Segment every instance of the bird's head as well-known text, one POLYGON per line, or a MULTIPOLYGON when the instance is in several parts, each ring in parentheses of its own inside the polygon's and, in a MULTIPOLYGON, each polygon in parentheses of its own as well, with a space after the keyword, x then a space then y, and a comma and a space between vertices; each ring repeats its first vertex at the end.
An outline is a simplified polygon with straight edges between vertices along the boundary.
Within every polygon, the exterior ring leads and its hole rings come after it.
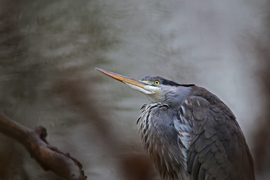
POLYGON ((187 95, 189 95, 192 86, 195 86, 193 84, 183 85, 166 79, 158 76, 146 76, 144 77, 140 80, 138 80, 131 78, 118 74, 108 71, 101 69, 97 68, 95 69, 99 71, 125 84, 126 84, 132 88, 137 90, 146 95, 152 100, 150 101, 157 102, 165 103, 171 105, 172 105, 176 103, 180 103, 187 95))

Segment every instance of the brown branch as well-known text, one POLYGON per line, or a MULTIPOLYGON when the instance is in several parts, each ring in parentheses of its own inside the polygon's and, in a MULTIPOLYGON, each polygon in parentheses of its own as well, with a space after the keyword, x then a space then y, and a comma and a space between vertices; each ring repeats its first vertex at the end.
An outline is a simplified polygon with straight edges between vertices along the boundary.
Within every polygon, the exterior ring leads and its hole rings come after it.
POLYGON ((62 177, 68 180, 85 180, 86 178, 82 169, 82 165, 75 159, 68 154, 62 152, 56 148, 47 143, 46 139, 47 133, 45 128, 40 126, 33 130, 29 129, 14 121, 8 118, 0 113, 0 132, 16 140, 23 145, 24 145, 31 155, 40 165, 46 171, 50 170, 62 177))

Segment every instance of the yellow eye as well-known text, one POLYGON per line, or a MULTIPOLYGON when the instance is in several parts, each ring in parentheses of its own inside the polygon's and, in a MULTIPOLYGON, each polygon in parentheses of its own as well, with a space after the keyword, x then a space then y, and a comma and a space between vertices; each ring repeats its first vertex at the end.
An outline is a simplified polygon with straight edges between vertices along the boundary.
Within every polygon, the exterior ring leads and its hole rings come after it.
POLYGON ((155 86, 156 85, 159 85, 161 83, 158 81, 154 81, 155 86))

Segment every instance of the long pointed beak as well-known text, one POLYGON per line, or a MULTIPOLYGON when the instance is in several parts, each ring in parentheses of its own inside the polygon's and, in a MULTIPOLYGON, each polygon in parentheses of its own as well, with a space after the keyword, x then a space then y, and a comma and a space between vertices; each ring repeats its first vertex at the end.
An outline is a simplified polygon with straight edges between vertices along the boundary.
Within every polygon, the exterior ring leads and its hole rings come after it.
POLYGON ((132 88, 138 90, 143 93, 146 94, 154 94, 155 92, 155 87, 154 87, 150 85, 145 82, 141 81, 128 77, 115 73, 98 68, 94 68, 97 70, 103 73, 108 76, 113 78, 128 85, 132 88))

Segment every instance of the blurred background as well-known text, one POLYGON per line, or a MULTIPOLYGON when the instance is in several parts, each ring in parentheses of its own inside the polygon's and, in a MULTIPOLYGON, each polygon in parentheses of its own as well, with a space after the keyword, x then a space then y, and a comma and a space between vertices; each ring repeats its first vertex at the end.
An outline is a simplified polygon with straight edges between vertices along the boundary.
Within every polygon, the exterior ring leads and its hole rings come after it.
MULTIPOLYGON (((257 179, 266 180, 270 178, 270 71, 270 32, 270 1, 264 0, 227 1, 213 0, 102 0, 49 0, 45 1, 41 0, 0 0, 0 110, 11 118, 32 129, 42 124, 48 131, 48 141, 64 152, 68 152, 82 163, 86 175, 92 180, 161 180, 141 145, 136 125, 140 107, 149 101, 145 96, 98 72, 93 68, 98 67, 138 79, 146 75, 158 75, 182 83, 193 83, 206 88, 222 99, 234 112, 247 140, 255 162, 257 179)), ((0 180, 42 180, 61 179, 51 172, 45 172, 30 156, 22 146, 10 138, 0 134, 0 180)))

